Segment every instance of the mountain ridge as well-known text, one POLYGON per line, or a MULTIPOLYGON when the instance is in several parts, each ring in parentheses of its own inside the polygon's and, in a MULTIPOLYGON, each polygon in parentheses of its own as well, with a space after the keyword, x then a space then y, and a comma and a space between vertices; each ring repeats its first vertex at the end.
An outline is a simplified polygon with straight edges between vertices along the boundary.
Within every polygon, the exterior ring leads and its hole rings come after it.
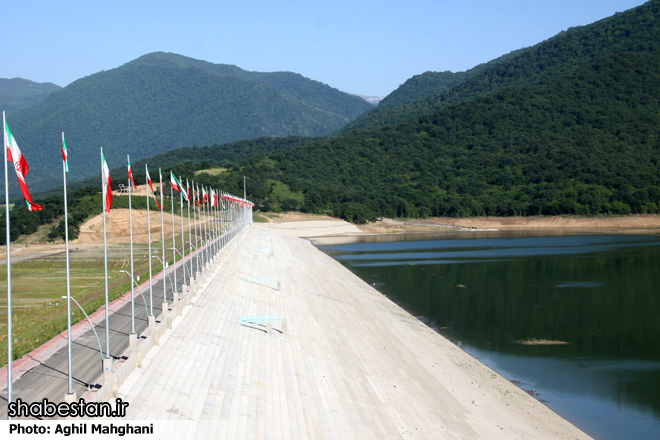
POLYGON ((395 125, 437 110, 454 103, 495 92, 504 88, 530 83, 537 84, 552 76, 569 73, 590 62, 613 53, 632 51, 660 51, 660 28, 657 18, 660 14, 660 2, 652 0, 639 6, 600 20, 588 25, 572 27, 532 46, 514 51, 464 72, 466 79, 451 87, 437 87, 434 92, 421 97, 406 91, 406 83, 392 94, 398 95, 398 106, 379 106, 363 115, 342 130, 377 128, 388 125, 395 125))
POLYGON ((42 83, 35 82, 28 79, 18 78, 0 78, 0 108, 5 111, 7 115, 11 114, 35 104, 45 99, 52 93, 61 89, 61 87, 50 82, 42 83))
POLYGON ((103 146, 106 159, 117 166, 125 161, 125 154, 129 152, 137 160, 177 148, 196 145, 209 145, 266 136, 285 136, 294 135, 313 136, 333 133, 372 106, 363 100, 298 74, 287 72, 266 73, 245 71, 235 66, 219 65, 174 54, 155 52, 138 58, 114 69, 103 71, 77 80, 38 103, 13 114, 8 122, 31 166, 28 184, 37 191, 59 183, 60 177, 58 172, 45 165, 52 162, 59 148, 60 134, 64 130, 71 153, 71 181, 81 180, 95 174, 99 146, 103 146))

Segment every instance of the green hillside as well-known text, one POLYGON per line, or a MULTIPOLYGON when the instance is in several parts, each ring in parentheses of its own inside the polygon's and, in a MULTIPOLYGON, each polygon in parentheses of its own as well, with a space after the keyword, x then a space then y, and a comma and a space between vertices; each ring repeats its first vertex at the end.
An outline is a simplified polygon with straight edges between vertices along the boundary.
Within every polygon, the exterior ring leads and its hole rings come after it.
POLYGON ((8 116, 17 111, 35 104, 43 100, 56 91, 62 88, 52 83, 38 83, 28 80, 20 78, 16 78, 8 79, 0 78, 0 110, 4 110, 8 116))
POLYGON ((323 138, 265 156, 251 156, 217 178, 218 184, 236 192, 242 175, 248 175, 248 195, 261 206, 278 206, 315 212, 329 212, 356 222, 379 216, 464 216, 488 215, 619 214, 660 212, 660 88, 660 53, 627 53, 607 57, 568 75, 549 80, 544 84, 513 88, 451 106, 400 126, 368 131, 356 131, 332 138, 323 138), (286 185, 301 201, 280 200, 275 190, 279 182, 286 185))
POLYGON ((465 72, 464 80, 448 89, 444 83, 434 89, 429 87, 429 93, 423 97, 405 84, 391 95, 397 95, 396 106, 379 106, 354 122, 346 129, 369 129, 398 124, 456 103, 492 93, 510 87, 542 83, 552 77, 569 73, 604 56, 630 51, 653 52, 660 50, 660 25, 657 18, 660 13, 660 1, 654 0, 638 7, 599 21, 590 25, 572 28, 532 47, 513 52, 490 62, 465 72))
MULTIPOLYGON (((491 84, 498 91, 487 93, 466 92, 463 99, 412 119, 408 116, 406 122, 377 129, 349 131, 337 136, 291 142, 290 148, 267 154, 253 154, 217 176, 206 176, 206 180, 234 192, 241 190, 242 175, 248 176, 248 195, 263 209, 299 209, 315 212, 327 212, 356 222, 379 216, 442 216, 580 214, 585 215, 660 212, 659 146, 660 132, 660 52, 656 51, 660 1, 655 1, 580 29, 573 29, 528 50, 519 51, 514 60, 492 64, 480 74, 454 87, 451 92, 475 83, 491 84), (508 78, 519 78, 505 88, 508 78), (538 68, 540 60, 546 60, 543 69, 538 68)), ((183 160, 183 152, 173 152, 169 160, 183 160)))
POLYGON ((467 79, 471 76, 466 72, 453 73, 448 71, 444 72, 433 72, 429 71, 412 77, 386 97, 378 104, 377 109, 382 110, 388 108, 397 107, 408 104, 435 94, 449 90, 467 79))
POLYGON ((64 130, 70 149, 71 181, 80 180, 99 173, 99 147, 103 147, 110 168, 122 166, 126 161, 126 152, 135 161, 177 148, 199 145, 221 144, 240 139, 275 136, 312 136, 328 134, 342 127, 371 107, 367 102, 296 74, 287 72, 267 73, 246 72, 236 66, 218 65, 171 54, 153 53, 114 69, 98 73, 76 81, 39 103, 14 114, 8 121, 31 166, 28 184, 37 191, 60 184, 60 169, 52 166, 59 156, 60 133, 64 130))

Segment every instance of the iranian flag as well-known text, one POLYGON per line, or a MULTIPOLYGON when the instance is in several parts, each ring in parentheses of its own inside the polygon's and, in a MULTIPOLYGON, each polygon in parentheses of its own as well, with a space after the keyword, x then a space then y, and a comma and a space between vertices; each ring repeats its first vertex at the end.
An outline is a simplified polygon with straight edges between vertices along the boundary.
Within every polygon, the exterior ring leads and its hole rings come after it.
POLYGON ((180 183, 171 170, 171 186, 175 191, 182 192, 183 190, 180 183))
POLYGON ((146 177, 147 183, 151 191, 153 197, 159 210, 160 210, 160 206, 156 197, 155 191, 154 191, 151 178, 150 177, 147 166, 145 164, 146 177))
POLYGON ((64 134, 62 134, 62 155, 64 163, 65 172, 67 173, 69 172, 68 163, 68 154, 64 137, 64 134))
POLYGON ((217 195, 214 189, 212 189, 211 192, 211 203, 214 208, 217 204, 217 195))
POLYGON ((179 181, 173 173, 171 170, 171 188, 179 192, 180 192, 186 201, 188 200, 188 197, 182 186, 179 181))
MULTIPOLYGON (((180 189, 181 187, 181 192, 182 196, 185 201, 189 202, 189 197, 188 192, 186 189, 185 191, 183 187, 179 182, 180 189)), ((181 176, 180 177, 181 179, 181 176)), ((178 183, 178 180, 177 181, 178 183)))
POLYGON ((164 204, 163 199, 164 198, 163 193, 163 181, 161 169, 159 167, 159 174, 160 190, 160 194, 161 206, 160 211, 161 209, 161 214, 162 216, 164 204))
POLYGON ((19 185, 23 196, 26 202, 29 211, 35 211, 42 210, 44 207, 32 202, 31 196, 27 188, 25 180, 29 167, 18 146, 6 122, 5 121, 4 134, 6 144, 7 160, 13 162, 15 169, 19 185))
POLYGON ((202 204, 206 203, 208 196, 207 192, 206 191, 205 187, 202 187, 202 204))
POLYGON ((182 188, 178 180, 171 170, 171 188, 179 192, 182 192, 182 188))
POLYGON ((105 202, 105 211, 109 213, 111 206, 112 202, 111 179, 109 169, 106 161, 102 152, 102 185, 103 195, 105 202))
POLYGON ((132 172, 130 161, 130 158, 127 154, 128 168, 128 178, 132 184, 134 189, 138 189, 137 188, 135 184, 132 172))

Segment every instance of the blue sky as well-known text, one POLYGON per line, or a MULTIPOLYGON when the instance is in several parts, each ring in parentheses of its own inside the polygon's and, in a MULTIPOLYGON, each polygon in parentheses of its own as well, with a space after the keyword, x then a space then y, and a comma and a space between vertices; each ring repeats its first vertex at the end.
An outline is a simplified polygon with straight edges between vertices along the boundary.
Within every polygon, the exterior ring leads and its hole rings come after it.
POLYGON ((641 0, 378 0, 331 0, 213 1, 193 0, 183 1, 121 0, 108 1, 80 0, 45 1, 21 0, 3 4, 2 16, 4 41, 0 78, 18 77, 65 86, 79 78, 117 67, 147 53, 157 51, 171 52, 216 63, 232 64, 251 71, 293 71, 346 92, 384 97, 412 76, 427 71, 463 71, 511 51, 536 44, 570 27, 584 25, 645 3, 641 0))

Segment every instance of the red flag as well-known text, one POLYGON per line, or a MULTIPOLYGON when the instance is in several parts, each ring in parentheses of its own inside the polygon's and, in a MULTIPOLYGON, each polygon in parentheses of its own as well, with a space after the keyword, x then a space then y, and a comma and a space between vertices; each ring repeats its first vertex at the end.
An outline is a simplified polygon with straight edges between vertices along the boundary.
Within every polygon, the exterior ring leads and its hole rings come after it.
POLYGON ((158 208, 160 211, 160 206, 156 197, 155 191, 154 191, 152 183, 148 170, 147 166, 145 164, 146 178, 147 182, 153 197, 158 208))
POLYGON ((8 161, 13 162, 14 164, 18 182, 23 196, 26 202, 29 211, 35 211, 42 210, 44 207, 32 202, 31 196, 27 188, 25 180, 29 168, 6 122, 5 123, 5 133, 7 156, 8 161))
POLYGON ((106 162, 103 153, 102 156, 102 184, 103 196, 105 199, 105 208, 106 212, 109 212, 111 207, 112 202, 111 179, 109 169, 106 162))
POLYGON ((171 186, 173 190, 180 192, 184 199, 188 201, 188 195, 187 195, 179 181, 173 173, 171 170, 171 186))
POLYGON ((135 184, 133 176, 130 161, 130 159, 127 154, 128 166, 128 178, 132 184, 134 189, 138 189, 137 188, 135 184))

